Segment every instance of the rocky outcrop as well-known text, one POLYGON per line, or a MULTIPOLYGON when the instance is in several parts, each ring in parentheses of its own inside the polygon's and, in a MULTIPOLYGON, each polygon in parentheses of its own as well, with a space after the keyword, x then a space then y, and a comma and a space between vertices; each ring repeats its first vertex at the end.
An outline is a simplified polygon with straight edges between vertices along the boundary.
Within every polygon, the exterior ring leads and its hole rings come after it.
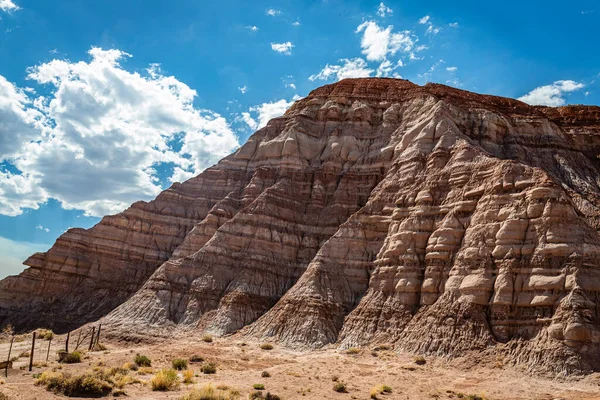
POLYGON ((44 325, 70 326, 104 316, 103 323, 115 331, 169 333, 176 329, 201 329, 220 335, 236 332, 298 348, 314 348, 330 344, 346 347, 386 342, 414 352, 454 356, 474 350, 501 351, 510 361, 557 372, 600 371, 600 163, 600 107, 532 107, 515 100, 474 94, 440 85, 417 86, 407 81, 390 79, 348 79, 316 89, 254 135, 238 151, 190 181, 172 186, 151 203, 138 203, 118 216, 107 217, 91 230, 69 230, 48 253, 31 256, 25 273, 0 283, 0 318, 21 327, 44 325))

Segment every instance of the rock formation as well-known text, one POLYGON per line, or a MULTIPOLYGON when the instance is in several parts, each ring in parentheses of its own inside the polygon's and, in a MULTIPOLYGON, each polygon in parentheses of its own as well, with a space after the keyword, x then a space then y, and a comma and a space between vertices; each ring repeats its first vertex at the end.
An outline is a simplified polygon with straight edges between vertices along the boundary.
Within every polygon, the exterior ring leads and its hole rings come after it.
POLYGON ((572 106, 556 108, 532 107, 516 100, 475 94, 436 84, 420 86, 399 79, 348 79, 316 89, 252 136, 239 150, 191 180, 171 187, 150 203, 139 202, 119 215, 107 217, 90 230, 70 229, 47 253, 30 256, 25 273, 0 282, 0 323, 11 323, 21 329, 42 325, 65 329, 101 318, 114 331, 167 333, 175 329, 199 329, 221 335, 237 332, 297 348, 315 348, 331 344, 347 347, 386 342, 414 352, 455 356, 471 351, 497 349, 514 362, 556 372, 600 371, 600 107, 572 106))

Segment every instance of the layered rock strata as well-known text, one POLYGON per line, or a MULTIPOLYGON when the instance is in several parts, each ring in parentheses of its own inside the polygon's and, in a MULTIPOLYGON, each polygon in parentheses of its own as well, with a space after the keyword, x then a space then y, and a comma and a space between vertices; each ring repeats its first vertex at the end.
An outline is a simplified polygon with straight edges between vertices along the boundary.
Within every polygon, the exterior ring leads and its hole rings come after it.
POLYGON ((554 108, 529 106, 516 100, 474 94, 440 85, 418 86, 400 79, 347 79, 317 89, 252 136, 238 151, 184 184, 176 184, 150 203, 137 203, 122 214, 105 218, 91 230, 69 230, 47 253, 34 255, 26 262, 32 268, 0 283, 0 318, 19 327, 48 326, 69 327, 99 318, 112 329, 133 332, 166 332, 180 328, 205 330, 220 335, 236 332, 298 348, 315 348, 335 343, 343 348, 385 342, 420 353, 456 356, 474 350, 498 349, 514 362, 557 372, 600 370, 600 166, 600 107, 576 106, 554 108))

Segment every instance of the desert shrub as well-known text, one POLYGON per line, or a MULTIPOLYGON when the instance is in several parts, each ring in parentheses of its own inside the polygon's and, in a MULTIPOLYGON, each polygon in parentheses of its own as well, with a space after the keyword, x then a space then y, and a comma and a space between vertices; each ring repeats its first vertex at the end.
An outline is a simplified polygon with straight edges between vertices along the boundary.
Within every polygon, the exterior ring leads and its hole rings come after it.
POLYGON ((198 355, 194 355, 188 360, 192 363, 197 363, 204 362, 204 358, 198 355))
POLYGON ((267 392, 265 395, 264 399, 267 400, 281 400, 281 397, 277 395, 267 392))
POLYGON ((137 364, 129 362, 127 362, 121 367, 124 369, 126 369, 132 371, 137 371, 139 370, 139 366, 137 364))
POLYGON ((39 329, 35 332, 37 332, 37 337, 42 340, 49 340, 53 339, 55 335, 53 331, 48 329, 39 329))
POLYGON ((29 358, 30 356, 30 352, 28 351, 24 351, 26 352, 23 352, 19 354, 19 358, 29 358))
POLYGON ((261 373, 261 377, 266 378, 271 377, 271 375, 268 371, 264 371, 261 373))
POLYGON ((380 344, 373 348, 373 351, 386 351, 391 349, 391 345, 389 344, 380 344))
POLYGON ((418 365, 422 365, 426 364, 426 360, 423 356, 419 355, 414 357, 414 362, 418 365))
POLYGON ((345 393, 347 392, 347 388, 345 382, 341 381, 338 381, 334 384, 333 389, 334 391, 340 393, 345 393))
POLYGON ((182 400, 235 400, 239 399, 240 395, 239 391, 232 389, 219 389, 219 387, 215 388, 212 384, 207 384, 199 388, 194 389, 182 398, 182 400))
POLYGON ((36 385, 45 386, 48 391, 64 394, 69 397, 99 397, 108 395, 112 390, 113 386, 100 376, 88 373, 80 375, 70 375, 57 372, 46 371, 36 380, 36 385))
POLYGON ((264 398, 264 396, 262 392, 260 391, 253 391, 255 392, 251 392, 248 397, 249 400, 263 400, 264 398))
POLYGON ((264 343, 260 345, 260 348, 263 350, 271 350, 275 347, 272 344, 268 343, 264 343))
POLYGON ((179 371, 187 369, 188 364, 187 360, 181 359, 180 360, 179 358, 172 361, 172 365, 173 369, 175 369, 179 371))
POLYGON ((202 372, 205 374, 215 374, 217 369, 216 366, 216 364, 212 363, 205 363, 201 368, 201 372, 202 372))
POLYGON ((64 354, 61 359, 60 362, 68 364, 71 364, 80 363, 82 358, 82 353, 77 351, 72 352, 64 354))
POLYGON ((207 334, 202 337, 202 341, 203 341, 207 343, 209 343, 213 342, 213 336, 209 334, 207 334))
POLYGON ((354 355, 359 354, 361 350, 358 348, 353 347, 346 350, 346 354, 350 355, 354 355))
POLYGON ((265 388, 264 384, 253 384, 253 388, 256 390, 264 390, 265 388))
POLYGON ((177 388, 179 384, 179 379, 176 370, 170 369, 163 369, 157 373, 153 376, 150 382, 153 391, 166 391, 173 390, 177 388))
POLYGON ((377 399, 379 394, 387 394, 392 393, 392 389, 390 386, 384 385, 380 385, 373 387, 370 392, 370 398, 373 399, 377 399))
POLYGON ((331 378, 333 382, 335 382, 339 381, 339 376, 335 375, 334 374, 331 378))
POLYGON ((183 372, 183 383, 187 384, 191 384, 193 383, 194 373, 193 371, 188 369, 183 372))
POLYGON ((140 367, 151 367, 151 361, 148 357, 143 355, 137 354, 134 360, 135 364, 136 364, 140 367))

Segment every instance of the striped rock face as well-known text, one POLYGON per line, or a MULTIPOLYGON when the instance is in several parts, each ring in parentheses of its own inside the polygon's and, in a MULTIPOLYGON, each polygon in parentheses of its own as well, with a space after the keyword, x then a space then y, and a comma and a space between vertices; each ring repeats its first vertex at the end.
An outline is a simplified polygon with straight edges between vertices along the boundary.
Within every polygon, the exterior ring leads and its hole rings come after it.
POLYGON ((473 350, 502 353, 507 360, 550 372, 600 371, 600 160, 600 107, 571 106, 558 108, 532 107, 515 100, 479 95, 439 85, 418 86, 399 79, 347 79, 317 89, 252 136, 238 151, 191 180, 171 187, 149 203, 137 203, 121 214, 107 217, 90 230, 71 229, 47 252, 29 257, 25 273, 0 282, 0 322, 22 328, 43 326, 67 329, 103 317, 103 325, 115 332, 166 335, 191 328, 221 335, 237 332, 302 350, 332 344, 347 347, 386 342, 419 353, 459 356, 473 350))

